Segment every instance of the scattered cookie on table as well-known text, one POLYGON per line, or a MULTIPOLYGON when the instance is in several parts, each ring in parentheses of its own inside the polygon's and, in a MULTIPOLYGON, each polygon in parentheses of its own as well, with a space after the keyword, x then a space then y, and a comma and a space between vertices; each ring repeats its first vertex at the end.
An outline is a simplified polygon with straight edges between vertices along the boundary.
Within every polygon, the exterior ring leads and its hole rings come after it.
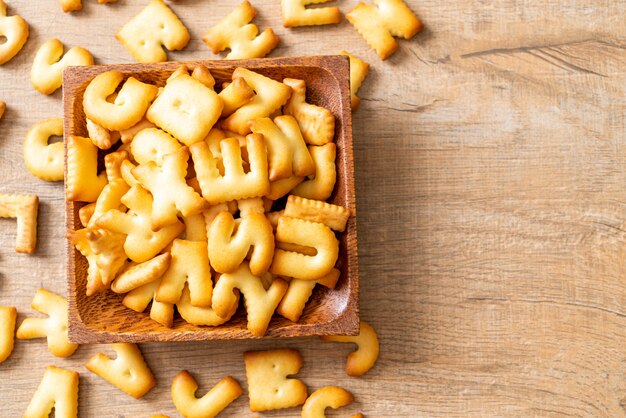
POLYGON ((410 39, 423 28, 422 23, 417 17, 406 5, 402 0, 374 0, 374 6, 361 2, 345 15, 347 19, 363 37, 372 49, 384 60, 390 57, 400 47, 393 36, 410 39))
POLYGON ((36 123, 29 131, 26 136, 23 147, 25 164, 30 173, 43 180, 50 181, 61 181, 64 177, 64 146, 63 142, 48 143, 52 136, 63 137, 63 118, 51 118, 36 123))
POLYGON ((0 306, 0 363, 4 362, 9 357, 13 350, 14 346, 15 322, 16 324, 17 311, 15 307, 9 306, 0 306))
POLYGON ((55 417, 72 418, 78 417, 78 406, 79 374, 74 371, 67 370, 53 366, 49 366, 44 373, 43 377, 26 410, 23 416, 25 418, 37 418, 48 417, 54 407, 55 417))
POLYGON ((225 59, 237 59, 260 58, 264 57, 276 47, 280 39, 276 36, 271 28, 267 28, 264 32, 259 35, 257 26, 250 23, 256 15, 256 12, 248 0, 244 0, 241 4, 236 7, 214 27, 208 30, 201 39, 207 44, 214 54, 216 54, 229 48, 230 50, 225 59))
POLYGON ((326 386, 315 391, 308 397, 302 408, 302 418, 325 418, 325 409, 330 408, 337 409, 348 405, 354 401, 354 398, 352 394, 343 388, 335 386, 326 386))
POLYGON ((94 61, 92 55, 85 49, 81 47, 73 47, 64 54, 64 44, 55 37, 42 45, 38 50, 35 55, 31 70, 31 81, 34 88, 41 93, 47 95, 51 94, 59 88, 62 84, 62 74, 64 69, 69 66, 82 66, 93 65, 94 61))
POLYGON ((6 194, 0 193, 0 218, 16 218, 17 222, 17 228, 15 252, 31 254, 35 252, 37 240, 37 226, 38 206, 39 200, 36 195, 6 194))
POLYGON ((281 0, 281 7, 284 27, 291 27, 315 25, 319 25, 336 24, 340 22, 341 18, 341 14, 338 7, 306 8, 306 6, 313 4, 319 4, 326 3, 334 0, 281 0))
POLYGON ((345 342, 357 344, 357 350, 348 355, 346 367, 346 371, 349 376, 360 376, 364 374, 374 366, 379 354, 379 344, 377 335, 374 329, 367 323, 361 321, 359 335, 355 336, 324 336, 320 337, 323 341, 345 342))
POLYGON ((69 357, 77 350, 78 344, 70 343, 68 337, 68 319, 67 315, 68 303, 66 299, 45 289, 39 289, 36 293, 31 304, 32 308, 41 313, 48 315, 48 318, 27 318, 22 322, 17 331, 17 339, 47 338, 48 349, 54 355, 58 357, 69 357))
POLYGON ((27 22, 21 17, 17 15, 11 16, 7 16, 7 7, 3 0, 0 0, 0 36, 6 38, 6 41, 0 45, 0 65, 1 65, 11 60, 22 48, 28 39, 29 33, 29 28, 27 22))
POLYGON ((228 376, 219 381, 213 388, 200 398, 196 398, 195 392, 199 389, 195 380, 188 371, 185 370, 178 373, 174 378, 172 383, 171 392, 172 399, 177 411, 186 418, 212 418, 216 416, 239 397, 243 392, 241 387, 237 381, 230 376, 228 376))
POLYGON ((114 361, 102 353, 98 353, 87 362, 85 367, 89 370, 136 399, 140 398, 156 385, 156 381, 150 369, 147 365, 139 348, 136 344, 126 343, 120 343, 110 345, 117 355, 114 361))
MULTIPOLYGON (((66 13, 77 11, 82 9, 82 0, 62 0, 60 1, 62 10, 66 13)), ((99 5, 100 4, 111 3, 118 1, 116 0, 98 0, 99 5)))
POLYGON ((308 394, 306 385, 298 379, 287 377, 298 373, 303 365, 303 361, 299 351, 292 349, 276 349, 264 351, 249 351, 244 353, 244 359, 248 384, 248 389, 251 411, 256 412, 293 407, 305 404, 308 394))
POLYGON ((359 107, 360 99, 357 95, 358 91, 369 72, 369 64, 355 56, 350 54, 346 51, 342 51, 341 54, 349 57, 350 63, 350 79, 351 101, 351 105, 353 113, 359 107))
POLYGON ((170 50, 181 50, 187 45, 190 39, 190 34, 184 25, 172 10, 161 0, 151 0, 148 6, 124 25, 116 35, 116 39, 124 45, 139 63, 150 63, 166 61, 167 55, 162 46, 170 50))

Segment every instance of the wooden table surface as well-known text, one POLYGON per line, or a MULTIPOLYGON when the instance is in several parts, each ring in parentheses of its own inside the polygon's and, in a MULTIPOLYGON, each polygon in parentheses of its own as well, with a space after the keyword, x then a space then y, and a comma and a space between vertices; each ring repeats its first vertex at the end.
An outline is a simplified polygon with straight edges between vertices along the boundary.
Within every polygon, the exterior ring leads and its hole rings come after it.
MULTIPOLYGON (((199 381, 201 394, 229 373, 245 385, 243 350, 276 347, 299 347, 306 361, 300 376, 312 390, 334 383, 353 391, 358 401, 340 412, 343 417, 361 410, 367 417, 626 416, 626 90, 626 2, 615 0, 543 1, 409 0, 410 7, 423 19, 427 29, 411 41, 401 41, 400 51, 382 63, 345 20, 338 26, 287 30, 282 28, 278 0, 254 0, 260 28, 273 27, 282 40, 272 56, 328 54, 346 49, 372 63, 371 72, 360 93, 364 101, 354 116, 362 317, 378 330, 382 351, 376 367, 361 379, 344 375, 345 356, 352 347, 310 339, 144 345, 140 346, 160 383, 138 402, 87 371, 83 365, 95 352, 111 350, 102 346, 83 346, 68 360, 52 357, 43 340, 17 341, 13 355, 0 366, 0 417, 17 417, 22 415, 48 364, 80 371, 80 415, 86 417, 147 417, 156 412, 177 416, 170 398, 170 381, 179 370, 189 369, 199 381)), ((18 323, 31 312, 30 301, 39 286, 65 294, 63 185, 43 182, 27 173, 22 156, 22 142, 29 127, 43 118, 61 116, 61 93, 46 98, 30 87, 29 72, 35 51, 45 41, 56 36, 68 46, 80 45, 92 51, 98 63, 132 63, 129 53, 114 38, 115 31, 148 1, 120 0, 117 4, 100 5, 94 0, 85 0, 82 12, 63 14, 56 0, 40 1, 9 1, 9 13, 22 15, 30 24, 30 39, 22 51, 0 70, 0 97, 9 107, 0 124, 0 192, 28 192, 40 195, 39 247, 32 257, 13 253, 15 226, 12 220, 0 220, 0 304, 18 306, 18 323)), ((171 60, 215 58, 199 37, 234 6, 235 1, 182 0, 171 4, 193 35, 185 51, 168 54, 171 60)), ((250 416, 245 394, 220 416, 250 416)), ((275 417, 300 416, 296 408, 261 415, 275 417)), ((338 2, 345 14, 356 0, 338 2)))

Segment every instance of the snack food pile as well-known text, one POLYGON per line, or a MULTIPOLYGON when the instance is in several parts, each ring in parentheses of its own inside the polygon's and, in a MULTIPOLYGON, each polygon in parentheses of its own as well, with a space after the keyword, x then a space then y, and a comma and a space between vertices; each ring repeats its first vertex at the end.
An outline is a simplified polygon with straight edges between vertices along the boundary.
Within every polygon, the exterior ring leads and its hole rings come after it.
MULTIPOLYGON (((87 137, 73 135, 66 138, 67 164, 62 143, 49 143, 50 137, 63 135, 63 121, 59 118, 43 120, 31 128, 24 142, 24 164, 35 177, 52 182, 66 179, 66 199, 84 203, 79 212, 82 228, 68 233, 68 239, 88 262, 86 295, 110 291, 125 295, 122 304, 140 313, 150 306, 150 319, 172 328, 176 311, 190 325, 217 327, 229 321, 244 298, 248 330, 255 336, 264 336, 274 313, 297 323, 317 283, 332 290, 341 277, 336 265, 339 252, 338 234, 345 230, 351 210, 327 202, 334 190, 336 179, 335 117, 328 109, 306 102, 306 81, 288 78, 278 81, 242 67, 235 69, 230 80, 218 86, 210 70, 200 64, 190 68, 182 64, 162 85, 147 83, 117 71, 101 72, 88 83, 82 103, 87 137), (105 170, 98 172, 98 160, 104 155, 105 170)), ((294 377, 304 363, 299 351, 291 349, 244 352, 250 410, 261 411, 302 406, 302 417, 323 417, 325 408, 340 408, 354 401, 352 393, 332 385, 309 394, 305 383, 294 377)), ((17 308, 0 306, 0 364, 13 352, 14 335, 19 339, 46 338, 49 351, 57 357, 69 357, 80 347, 68 341, 67 299, 42 288, 34 296, 31 307, 48 318, 25 318, 15 333, 17 308)), ((166 50, 182 50, 191 38, 186 26, 162 0, 153 0, 138 14, 124 25, 115 36, 139 63, 167 61, 166 50)), ((399 48, 395 37, 412 38, 423 26, 402 0, 373 0, 376 6, 360 3, 345 16, 384 61, 399 48)), ((227 59, 261 58, 271 52, 280 41, 270 27, 259 34, 252 5, 245 0, 201 37, 214 54, 229 49, 227 59)), ((134 398, 140 398, 158 383, 135 344, 112 344, 116 359, 99 352, 84 367, 134 398)), ((234 377, 226 376, 201 398, 196 398, 197 383, 188 371, 182 371, 172 380, 172 402, 184 417, 214 417, 244 392, 234 377)), ((77 417, 79 373, 50 365, 23 416, 46 417, 54 407, 56 417, 77 417)), ((61 87, 65 67, 93 65, 93 57, 85 48, 73 47, 64 53, 64 44, 54 37, 40 46, 33 59, 30 82, 37 91, 48 96, 61 87)), ((35 253, 38 196, 0 194, 0 217, 17 218, 16 252, 35 253)), ((338 7, 306 8, 330 0, 281 0, 284 27, 337 24, 342 16, 338 7)), ((362 321, 359 336, 324 336, 321 340, 355 343, 359 348, 348 356, 346 374, 359 377, 372 368, 378 356, 378 338, 372 327, 362 321)), ((0 34, 7 38, 0 48, 0 65, 12 59, 28 40, 28 24, 19 16, 7 16, 6 5, 0 0, 0 34)), ((343 51, 350 59, 351 110, 359 106, 357 92, 368 71, 368 64, 343 51)), ((81 0, 60 0, 64 13, 81 10, 81 0)), ((6 104, 0 101, 0 119, 6 104)))

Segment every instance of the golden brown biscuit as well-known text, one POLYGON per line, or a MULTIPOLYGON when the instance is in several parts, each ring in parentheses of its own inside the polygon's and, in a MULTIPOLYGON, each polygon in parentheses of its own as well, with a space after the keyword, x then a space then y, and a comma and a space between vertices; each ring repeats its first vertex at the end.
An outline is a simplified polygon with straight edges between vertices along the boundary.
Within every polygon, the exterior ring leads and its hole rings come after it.
POLYGON ((265 195, 269 189, 267 153, 264 138, 260 135, 252 134, 247 136, 247 149, 250 168, 248 173, 244 172, 240 145, 236 138, 226 138, 220 142, 224 169, 224 175, 220 173, 218 161, 210 152, 207 143, 203 141, 192 145, 190 149, 198 181, 202 191, 202 196, 212 205, 229 201, 265 195))
POLYGON ((9 357, 13 350, 14 344, 15 324, 16 322, 17 312, 15 307, 4 306, 0 306, 0 363, 4 362, 9 357))
POLYGON ((379 346, 377 334, 373 328, 365 322, 361 321, 360 326, 360 332, 358 336, 325 336, 319 337, 324 341, 347 342, 358 344, 357 350, 349 354, 346 366, 346 371, 349 376, 360 376, 364 374, 373 367, 377 359, 379 352, 379 346))
POLYGON ((275 236, 277 241, 296 244, 317 249, 316 256, 312 256, 276 248, 274 254, 274 259, 270 268, 272 274, 306 280, 316 280, 329 273, 337 261, 339 248, 339 243, 331 229, 324 224, 311 222, 299 219, 283 216, 279 218, 275 236))
POLYGON ((292 189, 292 194, 309 199, 324 201, 330 197, 333 191, 336 181, 336 167, 335 163, 336 153, 336 147, 335 143, 329 143, 322 146, 309 146, 308 149, 315 163, 316 170, 314 176, 302 182, 292 189))
POLYGON ((87 362, 85 366, 88 370, 98 375, 108 382, 135 398, 138 399, 145 395, 150 389, 156 385, 156 381, 150 369, 146 363, 140 350, 136 344, 126 343, 110 344, 117 357, 113 360, 102 353, 98 353, 87 362))
POLYGON ((0 65, 1 65, 9 61, 20 51, 27 40, 29 35, 29 30, 27 22, 21 17, 16 15, 9 17, 7 15, 7 8, 3 0, 0 0, 0 36, 6 38, 6 41, 2 44, 0 44, 0 65))
POLYGON ((186 284, 180 298, 176 305, 178 311, 181 317, 187 322, 194 325, 203 326, 218 326, 230 320, 237 310, 239 303, 239 291, 235 291, 235 297, 231 306, 223 317, 216 314, 212 307, 204 307, 192 306, 191 301, 189 288, 186 284))
POLYGON ((212 418, 216 416, 243 393, 242 389, 238 382, 230 376, 225 377, 201 398, 196 398, 195 394, 198 389, 198 386, 195 380, 188 371, 184 370, 176 375, 172 383, 171 393, 173 402, 178 412, 186 418, 212 418))
POLYGON ((127 235, 124 244, 124 251, 131 260, 139 263, 153 258, 184 230, 184 226, 180 221, 164 227, 157 231, 153 231, 151 226, 152 200, 152 196, 140 186, 135 185, 122 197, 122 202, 130 211, 126 213, 113 209, 108 211, 95 222, 98 226, 118 233, 127 235))
POLYGON ((284 212, 285 216, 307 220, 313 222, 323 223, 335 231, 344 232, 347 222, 351 214, 350 210, 344 207, 328 203, 323 201, 306 199, 298 196, 290 195, 287 200, 284 212))
POLYGON ((142 263, 130 265, 122 271, 111 285, 111 290, 117 293, 126 293, 144 285, 159 279, 169 267, 171 261, 171 257, 170 253, 165 253, 157 256, 152 259, 142 263))
POLYGON ((109 130, 123 130, 131 127, 141 121, 152 100, 156 97, 158 90, 156 86, 140 82, 133 77, 129 77, 124 83, 113 102, 107 100, 115 91, 124 78, 124 74, 118 71, 112 70, 97 75, 88 85, 84 93, 83 105, 86 116, 99 125, 109 130))
POLYGON ((37 226, 38 204, 39 198, 35 195, 0 194, 0 218, 16 218, 17 222, 17 228, 15 252, 31 254, 35 252, 37 240, 37 226))
POLYGON ((213 308, 218 315, 223 317, 228 314, 237 296, 233 289, 238 289, 244 295, 248 321, 247 328, 254 336, 264 336, 275 309, 287 290, 288 285, 283 279, 275 279, 267 290, 264 288, 262 280, 251 273, 248 265, 245 261, 235 272, 222 274, 217 282, 213 291, 213 308))
POLYGON ((366 41, 377 53, 384 60, 391 56, 398 48, 398 44, 394 38, 394 36, 410 39, 423 28, 422 23, 406 5, 402 0, 373 0, 375 7, 361 2, 349 12, 346 14, 346 18, 356 29, 366 41))
POLYGON ((341 387, 333 386, 327 386, 317 390, 311 394, 304 404, 302 410, 302 418, 325 418, 325 409, 329 407, 335 409, 345 406, 353 402, 354 398, 352 394, 341 387))
POLYGON ((249 101, 226 118, 221 125, 223 129, 236 132, 241 135, 245 135, 251 131, 248 123, 250 120, 267 117, 286 103, 290 96, 292 91, 290 87, 282 83, 247 69, 239 67, 233 72, 232 76, 233 80, 237 78, 243 78, 248 85, 256 92, 256 95, 249 101))
POLYGON ((258 29, 256 25, 250 23, 256 15, 256 11, 247 0, 244 0, 241 4, 234 9, 215 26, 206 32, 202 39, 207 44, 214 54, 216 54, 228 48, 230 51, 225 59, 237 59, 262 58, 275 48, 279 40, 271 28, 266 29, 261 35, 258 35, 258 29))
POLYGON ((153 127, 151 128, 146 128, 137 133, 130 144, 130 151, 135 161, 140 164, 145 164, 152 160, 159 166, 163 165, 163 160, 166 155, 175 153, 181 149, 182 145, 174 138, 166 132, 158 128, 153 127))
POLYGON ((153 199, 151 219, 151 228, 155 231, 178 222, 178 216, 179 211, 184 217, 200 213, 209 206, 208 202, 195 192, 193 188, 187 185, 185 178, 187 173, 189 152, 187 147, 183 147, 174 153, 163 156, 161 167, 152 161, 140 165, 130 171, 145 189, 152 193, 153 199))
POLYGON ((273 121, 269 118, 262 118, 253 120, 249 122, 252 132, 264 136, 267 148, 269 164, 269 177, 270 181, 274 181, 291 177, 292 175, 299 176, 307 176, 315 173, 315 165, 300 131, 298 123, 294 117, 287 115, 283 115, 275 118, 273 121))
POLYGON ((333 268, 330 273, 317 280, 306 280, 290 279, 288 289, 280 303, 276 309, 277 313, 293 322, 298 322, 301 316, 307 302, 311 295, 316 284, 320 284, 330 289, 334 289, 341 273, 338 269, 333 268))
POLYGON ((255 94, 253 89, 249 86, 243 78, 239 77, 233 79, 233 81, 218 94, 224 105, 222 112, 221 117, 228 117, 235 111, 250 101, 255 94))
POLYGON ((277 349, 264 351, 249 351, 244 353, 244 357, 250 402, 250 409, 255 412, 293 407, 304 404, 307 398, 307 386, 298 379, 287 377, 298 373, 304 363, 298 350, 290 349, 277 349))
POLYGON ((108 150, 120 139, 120 135, 118 131, 111 131, 97 124, 90 119, 86 117, 86 126, 89 137, 93 143, 97 147, 104 150, 108 150))
POLYGON ((283 108, 285 115, 292 115, 297 121, 302 133, 302 135, 306 143, 312 145, 323 145, 332 141, 335 133, 335 119, 331 111, 325 108, 311 104, 306 102, 306 84, 304 80, 286 78, 282 82, 292 88, 292 94, 289 100, 283 108))
POLYGON ((31 306, 37 311, 48 315, 48 318, 26 318, 19 327, 16 335, 18 339, 29 339, 46 337, 49 351, 54 355, 58 357, 70 357, 76 350, 79 344, 74 344, 69 342, 67 330, 68 322, 67 312, 68 304, 66 299, 44 289, 39 289, 33 299, 31 306))
POLYGON ((100 193, 107 183, 106 173, 104 171, 98 174, 97 153, 97 147, 87 138, 71 135, 66 140, 67 159, 66 176, 66 196, 68 200, 77 201, 92 202, 96 201, 100 193))
POLYGON ((62 74, 64 69, 69 66, 80 66, 93 65, 93 57, 86 49, 79 47, 73 47, 63 55, 64 45, 60 40, 53 38, 42 45, 38 50, 35 56, 31 70, 31 81, 34 88, 42 94, 49 95, 58 89, 62 84, 62 74))
POLYGON ((238 225, 230 212, 222 212, 212 221, 208 237, 208 253, 211 266, 218 272, 223 273, 234 272, 244 260, 249 255, 249 264, 252 274, 258 276, 266 272, 271 265, 274 251, 274 237, 272 228, 264 214, 255 213, 247 211, 240 219, 238 225))
POLYGON ((163 90, 158 96, 148 110, 146 115, 149 121, 171 134, 181 142, 188 146, 200 141, 205 138, 222 113, 223 103, 215 92, 194 78, 186 74, 182 74, 168 80, 163 90))
POLYGON ((171 249, 171 262, 169 267, 161 279, 161 282, 156 295, 156 301, 174 304, 180 300, 185 283, 189 285, 191 305, 204 307, 211 306, 211 302, 213 285, 212 281, 207 248, 207 243, 202 241, 189 241, 178 239, 174 239, 171 249))
POLYGON ((343 50, 340 54, 349 56, 350 64, 350 79, 351 101, 351 107, 353 112, 359 107, 360 99, 357 95, 357 93, 363 82, 367 76, 369 71, 369 64, 355 56, 350 54, 343 50))
POLYGON ((158 302, 155 298, 156 292, 160 284, 160 279, 150 282, 131 291, 125 296, 122 302, 123 305, 137 312, 143 312, 151 301, 150 318, 153 320, 166 327, 170 328, 173 324, 174 308, 173 304, 158 302))
POLYGON ((88 296, 101 292, 107 289, 118 272, 124 267, 127 257, 123 249, 125 237, 123 234, 109 231, 109 230, 92 227, 88 227, 80 230, 68 232, 67 238, 87 260, 88 264, 86 294, 88 296))
POLYGON ((124 150, 119 150, 114 152, 108 153, 104 158, 105 170, 109 183, 113 183, 115 181, 119 179, 123 179, 121 171, 121 166, 124 160, 128 160, 129 156, 128 152, 124 150))
POLYGON ((96 227, 96 221, 107 212, 112 209, 119 209, 123 206, 121 200, 124 195, 129 191, 129 187, 123 179, 119 178, 108 183, 103 189, 95 203, 94 209, 89 221, 88 226, 94 228, 96 227))
POLYGON ((54 407, 55 413, 55 417, 74 418, 78 417, 78 405, 79 373, 63 369, 53 366, 49 366, 46 370, 40 383, 23 416, 25 418, 37 418, 48 417, 54 407))
POLYGON ((124 45, 139 63, 150 63, 166 61, 168 57, 163 49, 163 45, 169 50, 179 50, 184 48, 190 40, 190 35, 186 28, 180 20, 162 0, 152 0, 143 10, 124 25, 116 35, 116 39, 124 45))
POLYGON ((28 170, 35 176, 43 180, 50 181, 59 181, 64 179, 64 142, 47 143, 52 136, 57 136, 61 137, 63 134, 63 118, 50 118, 37 123, 30 129, 25 138, 23 147, 25 164, 28 170))

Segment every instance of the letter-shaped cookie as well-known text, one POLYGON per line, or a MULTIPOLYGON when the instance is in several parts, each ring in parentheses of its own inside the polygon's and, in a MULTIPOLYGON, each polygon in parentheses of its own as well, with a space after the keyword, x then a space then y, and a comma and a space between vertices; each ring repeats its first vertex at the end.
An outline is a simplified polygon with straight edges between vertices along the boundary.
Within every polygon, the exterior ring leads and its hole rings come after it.
POLYGON ((130 145, 130 151, 135 161, 140 164, 145 164, 150 161, 154 161, 157 165, 161 166, 166 155, 177 152, 182 146, 178 141, 166 132, 157 128, 151 127, 142 130, 135 135, 130 145))
POLYGON ((70 135, 67 139, 66 143, 67 151, 66 195, 68 200, 77 201, 92 202, 96 201, 100 193, 107 183, 106 172, 97 173, 97 147, 87 138, 70 135))
POLYGON ((330 273, 317 280, 306 280, 292 279, 289 283, 289 288, 278 306, 275 312, 286 318, 293 322, 298 322, 301 316, 307 302, 311 295, 316 284, 320 284, 330 289, 334 289, 341 273, 338 269, 333 268, 330 273))
POLYGON ((384 61, 398 49, 398 44, 394 38, 394 36, 410 39, 422 29, 422 23, 406 5, 402 0, 373 0, 375 7, 361 2, 346 14, 346 18, 384 61))
POLYGON ((286 195, 291 191, 298 185, 304 181, 306 177, 296 176, 292 176, 288 178, 270 182, 270 191, 265 197, 273 201, 277 200, 286 195))
POLYGON ((154 128, 155 126, 153 123, 144 118, 136 124, 126 129, 120 130, 120 139, 124 144, 128 143, 141 131, 148 128, 154 128))
POLYGON ((186 284, 180 299, 176 304, 177 309, 181 317, 187 322, 194 325, 205 326, 218 326, 230 320, 237 310, 239 303, 239 292, 235 290, 236 296, 227 314, 223 317, 217 315, 212 307, 203 307, 193 306, 191 303, 189 288, 186 284))
POLYGON ((120 135, 118 131, 114 131, 112 132, 105 128, 97 124, 90 119, 86 117, 86 126, 89 137, 93 143, 97 147, 103 150, 108 150, 120 139, 120 135))
POLYGON ((190 291, 191 303, 195 306, 211 306, 212 287, 211 272, 208 256, 207 243, 202 241, 189 241, 178 239, 174 239, 171 249, 171 262, 169 267, 161 279, 161 281, 156 297, 157 301, 175 304, 180 300, 185 283, 188 283, 190 291))
POLYGON ((173 324, 174 308, 173 304, 158 302, 155 298, 156 293, 161 281, 160 279, 150 282, 131 291, 125 296, 122 302, 123 305, 137 312, 143 312, 151 301, 150 318, 155 321, 164 326, 170 328, 173 324))
POLYGON ((150 369, 147 365, 138 346, 130 343, 110 344, 117 356, 115 360, 111 359, 103 353, 98 353, 87 362, 85 366, 88 370, 98 375, 111 384, 137 399, 145 395, 150 389, 156 385, 156 381, 150 369))
POLYGON ((352 394, 341 387, 333 386, 327 386, 317 390, 311 394, 304 404, 302 410, 302 418, 325 418, 325 409, 329 407, 335 409, 345 406, 353 402, 354 398, 352 394))
POLYGON ((250 132, 249 121, 255 119, 266 117, 270 115, 275 111, 286 103, 291 94, 291 88, 283 83, 279 82, 255 72, 240 67, 235 70, 232 75, 233 80, 240 77, 257 93, 252 99, 229 116, 222 124, 222 128, 231 131, 244 135, 250 132))
POLYGON ((88 270, 86 290, 86 295, 89 296, 103 291, 108 288, 118 272, 122 269, 126 261, 127 257, 123 249, 125 235, 104 229, 89 227, 76 231, 68 232, 68 240, 74 244, 76 248, 88 261, 88 270))
POLYGON ((309 146, 308 149, 315 163, 316 170, 314 176, 297 185, 292 191, 292 194, 309 199, 324 201, 330 197, 334 188, 336 180, 336 167, 335 163, 336 153, 336 147, 335 143, 329 143, 322 146, 309 146))
POLYGON ((233 289, 239 289, 244 296, 247 315, 248 329, 254 336, 264 336, 275 309, 287 290, 288 285, 283 279, 275 279, 269 288, 265 291, 262 280, 251 273, 248 265, 245 261, 235 272, 222 274, 217 282, 213 291, 213 300, 212 307, 219 316, 226 316, 234 301, 237 296, 233 289))
POLYGON ((186 184, 185 177, 187 173, 189 152, 187 147, 183 147, 174 153, 164 156, 161 168, 153 160, 140 165, 131 171, 133 175, 141 184, 144 188, 151 192, 153 199, 151 222, 152 229, 156 231, 161 228, 178 222, 177 215, 179 211, 184 217, 200 213, 210 205, 195 190, 186 184))
POLYGON ((173 402, 178 412, 186 418, 213 418, 216 416, 243 393, 242 389, 238 382, 230 376, 225 377, 220 381, 208 392, 202 398, 196 398, 195 393, 199 387, 195 380, 188 371, 184 370, 177 374, 174 378, 172 383, 171 392, 173 402))
POLYGON ((48 140, 53 136, 63 136, 63 118, 49 118, 36 123, 28 132, 24 141, 24 163, 32 175, 48 181, 56 181, 63 180, 63 142, 56 142, 48 145, 48 140))
POLYGON ((270 268, 270 272, 275 275, 291 277, 304 280, 316 280, 329 273, 337 261, 339 247, 339 243, 332 230, 323 224, 283 216, 279 218, 275 240, 315 248, 318 253, 314 256, 310 256, 277 248, 275 249, 273 262, 270 268))
POLYGON ((167 81, 165 87, 148 110, 146 115, 148 120, 171 134, 181 142, 188 146, 205 138, 222 113, 223 103, 215 92, 194 78, 184 73, 167 81))
POLYGON ((48 318, 26 318, 19 327, 16 335, 18 339, 30 339, 47 337, 48 348, 51 353, 58 357, 69 357, 77 350, 78 344, 69 343, 67 329, 68 323, 67 310, 68 304, 66 299, 44 289, 39 289, 35 295, 31 304, 32 308, 49 316, 48 318))
POLYGON ((206 142, 202 141, 193 145, 189 148, 191 152, 198 181, 204 198, 211 204, 216 204, 229 201, 266 195, 269 189, 267 153, 264 138, 260 135, 252 134, 247 136, 247 149, 250 168, 248 173, 244 172, 240 146, 238 140, 234 138, 228 138, 221 141, 222 160, 225 174, 221 175, 218 166, 218 161, 211 153, 206 142))
POLYGON ((109 183, 113 183, 114 181, 119 179, 123 179, 121 173, 121 166, 124 160, 128 160, 129 156, 128 152, 124 150, 119 150, 114 152, 108 153, 104 158, 105 170, 109 183))
POLYGON ((293 407, 301 405, 306 401, 308 393, 306 385, 298 379, 286 377, 295 374, 302 368, 303 361, 299 351, 292 349, 277 349, 273 350, 244 352, 244 357, 250 402, 250 409, 255 412, 293 407))
POLYGON ((325 341, 346 342, 358 344, 357 350, 349 354, 346 366, 346 371, 349 376, 360 376, 364 374, 373 367, 377 359, 379 352, 379 346, 377 334, 373 328, 365 322, 361 321, 360 326, 360 332, 358 336, 325 336, 319 337, 325 341))
POLYGON ((300 131, 298 123, 294 117, 287 115, 277 116, 273 121, 269 118, 261 118, 250 121, 250 125, 252 132, 263 135, 267 146, 269 163, 269 175, 270 181, 274 181, 287 178, 293 175, 300 176, 307 176, 315 173, 315 165, 300 131))
POLYGON ((233 79, 232 83, 231 83, 218 94, 224 105, 221 116, 223 117, 227 117, 233 113, 233 112, 247 103, 254 97, 254 90, 247 84, 243 78, 238 77, 233 79))
POLYGON ((0 306, 0 363, 4 362, 10 355, 13 350, 14 346, 15 323, 16 323, 17 312, 15 307, 4 306, 0 306))
POLYGON ((284 212, 284 216, 322 223, 336 231, 342 232, 346 229, 346 224, 351 214, 350 210, 344 207, 328 203, 323 201, 306 199, 298 196, 290 195, 287 200, 284 212))
POLYGON ((335 133, 335 119, 331 111, 323 107, 307 103, 306 100, 306 84, 304 80, 286 78, 282 82, 292 88, 292 95, 286 104, 283 109, 285 115, 292 115, 297 121, 304 139, 307 144, 314 145, 323 145, 332 141, 335 133))
POLYGON ((96 221, 104 214, 108 211, 114 209, 118 209, 122 205, 121 200, 124 195, 129 191, 129 187, 123 179, 119 178, 109 183, 104 187, 97 200, 88 225, 90 227, 96 227, 96 221))
POLYGON ((367 76, 369 71, 369 64, 355 56, 350 54, 343 50, 340 54, 349 56, 350 64, 350 79, 351 101, 352 113, 359 107, 360 99, 357 95, 357 93, 363 82, 367 76))
POLYGON ((319 4, 326 3, 333 0, 281 0, 283 23, 284 27, 293 27, 313 25, 319 25, 336 24, 340 22, 341 18, 341 14, 338 7, 311 8, 307 10, 306 6, 312 4, 319 4))
POLYGON ((0 218, 16 218, 17 222, 17 229, 15 251, 21 253, 33 254, 36 248, 37 233, 38 197, 35 195, 26 195, 4 194, 0 194, 0 218))
POLYGON ((69 66, 82 66, 93 65, 93 57, 86 49, 79 47, 73 47, 63 56, 64 45, 60 40, 53 38, 42 45, 36 53, 31 70, 31 80, 32 84, 36 90, 43 94, 48 95, 57 90, 62 84, 62 74, 64 69, 69 66))
POLYGON ((165 253, 157 256, 152 259, 142 263, 132 265, 122 271, 112 284, 110 289, 117 293, 126 293, 158 279, 163 275, 170 265, 171 259, 170 253, 165 253))
POLYGON ((9 61, 20 51, 27 40, 29 35, 28 23, 22 17, 15 15, 16 16, 7 17, 6 5, 3 0, 0 0, 0 36, 6 37, 6 41, 2 44, 0 44, 0 65, 1 65, 9 61))
POLYGON ((224 273, 232 272, 237 269, 251 251, 249 266, 253 275, 259 276, 267 271, 271 265, 274 251, 274 237, 272 227, 264 214, 254 213, 247 213, 240 218, 240 222, 235 233, 236 222, 230 212, 222 212, 211 222, 208 241, 209 258, 211 265, 217 272, 224 273))
POLYGON ((78 405, 79 373, 63 369, 52 366, 48 366, 38 387, 23 416, 25 418, 37 418, 48 417, 54 407, 56 417, 71 418, 76 418, 78 415, 78 405))
POLYGON ((124 25, 116 35, 116 39, 124 45, 139 63, 150 63, 166 61, 168 57, 163 49, 163 45, 169 50, 179 50, 184 48, 190 40, 190 35, 186 28, 180 20, 162 0, 151 0, 148 6, 124 25))
POLYGON ((130 210, 126 213, 114 209, 107 212, 96 221, 97 226, 112 231, 127 235, 124 245, 124 250, 131 260, 139 263, 146 261, 154 257, 184 230, 184 225, 179 222, 166 226, 157 231, 151 229, 152 197, 148 192, 139 185, 134 185, 122 198, 122 203, 130 210))
POLYGON ((216 54, 228 48, 231 50, 226 57, 228 59, 237 59, 262 58, 275 48, 279 40, 271 28, 266 29, 261 35, 258 35, 258 29, 256 25, 250 23, 256 15, 256 11, 247 0, 245 0, 215 26, 206 32, 202 39, 207 44, 214 54, 216 54))
POLYGON ((158 88, 154 85, 143 83, 130 76, 124 83, 113 103, 106 99, 113 94, 124 78, 124 74, 118 71, 112 70, 97 75, 89 84, 84 92, 83 105, 86 116, 93 121, 109 130, 121 130, 129 128, 141 121, 150 104, 157 94, 158 88))

